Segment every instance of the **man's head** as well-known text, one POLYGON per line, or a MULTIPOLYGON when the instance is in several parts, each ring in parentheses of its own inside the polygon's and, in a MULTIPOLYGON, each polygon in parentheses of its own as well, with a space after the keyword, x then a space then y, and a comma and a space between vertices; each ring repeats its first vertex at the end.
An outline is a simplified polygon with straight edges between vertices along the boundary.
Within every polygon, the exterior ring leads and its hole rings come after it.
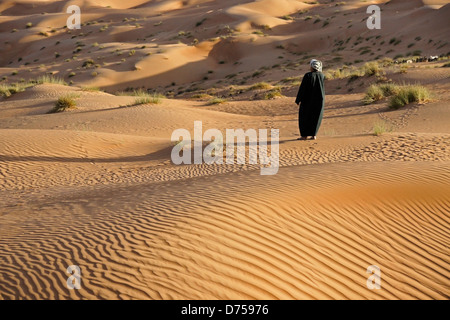
POLYGON ((320 71, 321 73, 322 69, 322 64, 319 60, 313 59, 312 59, 310 63, 310 64, 312 71, 320 71))

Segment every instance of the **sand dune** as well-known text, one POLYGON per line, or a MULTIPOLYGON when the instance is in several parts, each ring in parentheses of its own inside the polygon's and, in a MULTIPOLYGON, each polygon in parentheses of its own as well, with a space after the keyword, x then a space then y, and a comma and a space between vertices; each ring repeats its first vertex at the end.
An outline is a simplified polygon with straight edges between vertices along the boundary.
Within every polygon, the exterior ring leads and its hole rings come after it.
POLYGON ((267 0, 251 1, 169 0, 45 1, 21 0, 0 2, 0 260, 0 299, 411 299, 449 299, 450 165, 450 90, 448 1, 323 1, 267 0), (193 135, 194 121, 202 121, 202 129, 279 129, 279 172, 272 176, 261 176, 261 164, 249 164, 251 145, 245 142, 245 164, 174 164, 170 156, 175 145, 170 138, 175 129, 186 129, 193 135), (324 119, 316 141, 299 141, 295 97, 303 74, 309 70, 308 62, 314 57, 322 60, 327 77, 324 119), (363 100, 371 84, 410 84, 421 84, 431 93, 426 100, 396 109, 389 108, 389 96, 365 105, 363 100), (382 30, 367 30, 367 5, 376 3, 382 8, 382 30), (81 5, 81 30, 66 29, 68 5, 81 5), (67 266, 78 265, 81 269, 81 290, 67 289, 67 266), (367 268, 373 264, 381 269, 381 290, 367 289, 367 268), (71 96, 77 106, 63 112, 50 113, 59 97, 71 96), (398 60, 437 55, 439 61, 393 63, 398 60), (375 63, 377 70, 367 73, 365 62, 375 63), (374 135, 376 125, 386 126, 374 135))
MULTIPOLYGON (((300 56, 315 55, 325 60, 345 58, 346 63, 371 60, 378 57, 393 57, 420 49, 424 55, 438 55, 448 53, 448 26, 446 22, 450 5, 435 8, 446 1, 430 1, 434 7, 426 6, 422 1, 376 1, 383 8, 383 29, 375 31, 368 30, 365 21, 368 16, 365 11, 367 4, 359 1, 349 1, 345 3, 311 4, 293 0, 273 1, 133 1, 129 2, 111 1, 86 1, 83 6, 83 30, 69 30, 64 28, 68 15, 63 11, 70 3, 64 5, 50 1, 36 5, 31 2, 5 2, 0 22, 4 44, 0 50, 0 64, 6 68, 0 71, 0 76, 6 76, 12 79, 31 79, 45 72, 52 73, 81 86, 86 85, 99 86, 112 92, 130 87, 144 87, 167 91, 194 82, 212 87, 219 78, 235 73, 242 73, 242 77, 252 74, 257 69, 279 64, 306 63, 300 56), (94 60, 96 67, 80 67, 87 58, 94 60), (367 46, 373 48, 369 54, 361 55, 367 46), (19 71, 17 76, 10 76, 15 71, 19 71), (286 49, 275 50, 278 45, 286 49), (70 77, 71 72, 75 72, 76 76, 70 77), (93 68, 97 76, 92 76, 93 68)), ((337 63, 329 62, 326 67, 331 67, 337 63)), ((278 72, 280 67, 273 69, 270 73, 278 72)))
POLYGON ((285 168, 269 182, 257 174, 236 174, 196 179, 194 184, 186 180, 129 187, 104 187, 96 191, 74 193, 60 202, 58 191, 48 198, 9 208, 8 213, 2 215, 2 250, 16 253, 2 257, 2 297, 55 298, 231 299, 330 299, 439 299, 448 298, 448 253, 446 248, 449 220, 447 207, 449 203, 448 166, 435 163, 410 164, 404 163, 376 163, 369 166, 361 164, 285 168), (68 291, 65 287, 65 267, 74 263, 82 266, 84 290, 68 291), (365 286, 366 268, 374 263, 382 269, 383 291, 370 291, 365 286), (59 212, 68 212, 62 218, 59 212))

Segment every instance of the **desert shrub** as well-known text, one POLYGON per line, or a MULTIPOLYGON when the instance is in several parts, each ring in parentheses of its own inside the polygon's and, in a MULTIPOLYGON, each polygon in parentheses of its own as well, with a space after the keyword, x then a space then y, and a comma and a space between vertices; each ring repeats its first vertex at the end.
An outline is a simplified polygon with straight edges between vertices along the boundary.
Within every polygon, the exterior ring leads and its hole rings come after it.
POLYGON ((351 72, 348 78, 348 83, 352 82, 358 79, 361 75, 360 71, 359 70, 355 70, 351 72))
POLYGON ((74 94, 65 94, 67 95, 60 96, 56 102, 54 108, 48 112, 51 113, 55 113, 62 112, 67 110, 76 108, 76 103, 75 99, 80 97, 74 94))
POLYGON ((409 68, 410 67, 406 64, 402 64, 399 69, 399 73, 407 73, 407 71, 409 68))
POLYGON ((23 82, 11 84, 4 84, 0 85, 0 96, 2 96, 6 98, 9 97, 14 94, 17 93, 25 91, 26 88, 33 86, 33 83, 23 81, 23 82))
POLYGON ((399 92, 400 88, 400 86, 390 83, 386 83, 388 84, 382 84, 378 85, 379 87, 382 91, 384 96, 387 97, 395 94, 399 92))
POLYGON ((390 66, 394 64, 394 60, 392 58, 386 57, 381 59, 378 62, 378 63, 381 67, 385 67, 390 66))
POLYGON ((87 60, 83 62, 82 67, 89 67, 95 64, 94 60, 92 59, 87 59, 87 60))
POLYGON ((369 62, 364 65, 363 68, 364 75, 368 76, 377 75, 381 72, 381 69, 378 63, 376 62, 369 62))
POLYGON ((38 84, 42 84, 46 83, 53 84, 67 85, 67 84, 62 78, 56 77, 49 75, 44 75, 40 76, 34 81, 38 84))
POLYGON ((264 75, 264 71, 255 71, 252 75, 252 77, 257 77, 262 75, 263 73, 264 75))
POLYGON ((288 77, 281 80, 279 81, 282 83, 288 83, 293 86, 300 85, 301 83, 301 77, 288 77))
POLYGON ((161 94, 157 93, 153 93, 151 94, 147 92, 148 91, 141 89, 137 89, 139 90, 134 90, 131 92, 120 92, 116 95, 134 96, 136 97, 134 103, 126 106, 132 106, 146 104, 157 104, 161 103, 163 98, 165 98, 165 96, 161 94))
POLYGON ((100 88, 96 87, 81 87, 81 91, 88 92, 99 92, 101 91, 100 88))
POLYGON ((214 98, 213 98, 208 101, 208 105, 215 105, 224 103, 228 100, 221 98, 216 97, 214 98))
POLYGON ((253 34, 260 35, 260 36, 264 36, 265 35, 264 32, 261 31, 261 30, 257 30, 253 32, 253 34))
POLYGON ((282 16, 281 19, 288 20, 294 20, 294 18, 293 17, 289 15, 284 15, 286 16, 282 16))
POLYGON ((378 101, 386 97, 388 97, 398 93, 400 90, 400 86, 393 84, 390 83, 386 84, 373 84, 367 89, 365 97, 363 99, 363 103, 366 104, 370 104, 376 101, 378 101))
POLYGON ((278 88, 273 90, 272 90, 266 93, 264 97, 265 101, 266 100, 274 99, 278 97, 283 97, 283 96, 280 89, 278 88))
POLYGON ((272 88, 272 87, 269 83, 265 82, 261 82, 257 83, 253 85, 248 89, 250 90, 263 90, 272 88))
POLYGON ((282 93, 281 92, 281 87, 279 86, 275 86, 277 87, 274 87, 264 95, 264 99, 267 100, 274 99, 278 97, 283 97, 282 93))
POLYGON ((375 136, 379 136, 386 132, 388 132, 392 131, 392 126, 389 125, 386 121, 382 120, 377 120, 373 125, 373 133, 375 136))
POLYGON ((148 96, 142 96, 136 97, 134 102, 133 105, 134 105, 150 104, 151 100, 150 96, 146 95, 148 96))
POLYGON ((383 99, 384 97, 383 91, 381 89, 378 85, 371 85, 367 90, 365 97, 363 99, 363 103, 367 105, 379 100, 383 99))
POLYGON ((330 70, 326 71, 324 75, 326 80, 341 79, 342 74, 340 69, 336 69, 338 70, 330 70))
POLYGON ((0 96, 7 97, 11 96, 11 92, 9 90, 9 86, 4 84, 1 84, 0 87, 0 96))
POLYGON ((137 97, 135 101, 135 104, 160 104, 165 96, 161 94, 157 93, 151 93, 153 94, 148 94, 137 97))
POLYGON ((399 88, 398 92, 392 96, 389 102, 389 107, 395 109, 399 108, 410 103, 417 102, 424 102, 430 99, 430 95, 429 90, 420 85, 407 85, 399 88))
POLYGON ((154 93, 150 94, 150 103, 153 104, 160 104, 162 101, 162 99, 166 98, 163 94, 157 93, 154 93))

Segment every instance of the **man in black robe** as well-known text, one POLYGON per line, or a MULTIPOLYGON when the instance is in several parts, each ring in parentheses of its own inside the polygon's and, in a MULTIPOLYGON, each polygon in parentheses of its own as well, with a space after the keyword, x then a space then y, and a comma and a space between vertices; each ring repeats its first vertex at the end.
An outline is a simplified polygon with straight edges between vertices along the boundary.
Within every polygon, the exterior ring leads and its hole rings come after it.
POLYGON ((322 121, 325 101, 324 76, 322 72, 322 63, 319 61, 314 59, 310 61, 311 68, 311 72, 306 73, 304 76, 297 95, 296 102, 297 106, 300 102, 299 117, 299 128, 301 137, 297 140, 305 140, 309 137, 315 140, 318 131, 322 121))

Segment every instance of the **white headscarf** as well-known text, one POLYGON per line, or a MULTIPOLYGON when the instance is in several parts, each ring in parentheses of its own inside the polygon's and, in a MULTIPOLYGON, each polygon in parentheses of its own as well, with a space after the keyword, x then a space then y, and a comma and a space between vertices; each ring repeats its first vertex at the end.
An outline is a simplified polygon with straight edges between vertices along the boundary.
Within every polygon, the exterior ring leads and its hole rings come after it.
POLYGON ((311 67, 315 70, 321 72, 322 72, 322 62, 318 61, 320 60, 312 59, 310 63, 311 67))

